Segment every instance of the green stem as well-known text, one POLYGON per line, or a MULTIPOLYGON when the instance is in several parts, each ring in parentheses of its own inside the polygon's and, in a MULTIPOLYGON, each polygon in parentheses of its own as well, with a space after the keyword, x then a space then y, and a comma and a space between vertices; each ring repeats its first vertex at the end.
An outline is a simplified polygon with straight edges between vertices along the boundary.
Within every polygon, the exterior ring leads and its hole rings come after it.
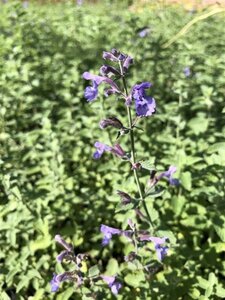
MULTIPOLYGON (((146 204, 144 195, 142 191, 140 182, 137 170, 134 168, 133 170, 136 183, 141 201, 143 204, 144 209, 146 214, 148 218, 149 223, 152 229, 153 229, 153 226, 151 218, 146 204)), ((127 112, 130 130, 129 132, 130 136, 131 146, 131 163, 134 164, 136 163, 135 152, 134 134, 132 126, 132 121, 131 110, 129 106, 127 106, 127 112)), ((124 89, 126 96, 128 96, 128 92, 127 88, 126 81, 123 75, 123 68, 120 62, 120 67, 124 89)))

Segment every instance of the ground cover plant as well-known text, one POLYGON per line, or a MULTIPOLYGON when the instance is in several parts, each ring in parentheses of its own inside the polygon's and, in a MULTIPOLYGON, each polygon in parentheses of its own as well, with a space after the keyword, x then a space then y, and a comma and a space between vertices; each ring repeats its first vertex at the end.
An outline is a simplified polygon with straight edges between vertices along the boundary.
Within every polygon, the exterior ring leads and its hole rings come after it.
MULTIPOLYGON (((195 24, 187 34, 168 47, 163 47, 184 25, 199 13, 173 9, 133 11, 108 4, 99 7, 94 13, 90 6, 76 6, 72 4, 50 7, 23 6, 15 2, 1 5, 0 32, 0 89, 1 195, 0 254, 1 274, 1 299, 79 299, 80 293, 66 281, 56 294, 51 293, 50 283, 53 272, 60 273, 64 271, 55 259, 59 250, 54 241, 54 235, 59 234, 75 246, 76 253, 88 253, 87 269, 98 262, 106 270, 112 270, 111 276, 122 269, 122 260, 129 250, 124 239, 114 236, 108 247, 101 247, 102 234, 98 231, 101 224, 125 230, 130 212, 114 212, 120 200, 116 193, 123 185, 129 195, 136 193, 135 182, 128 164, 105 155, 101 159, 101 163, 90 158, 94 150, 93 143, 100 139, 110 146, 117 137, 112 127, 102 131, 98 125, 100 119, 121 115, 120 121, 126 125, 126 114, 121 104, 115 100, 105 101, 101 95, 98 100, 87 106, 83 92, 88 83, 81 76, 86 70, 96 75, 102 62, 101 53, 114 47, 135 58, 135 66, 129 69, 128 86, 149 81, 153 83, 151 90, 157 104, 156 113, 140 124, 146 134, 140 134, 135 145, 139 158, 151 157, 159 170, 164 171, 170 165, 176 165, 180 182, 179 188, 170 187, 162 194, 148 201, 149 211, 160 233, 170 232, 170 240, 173 244, 163 262, 163 267, 156 272, 150 286, 152 299, 224 299, 224 253, 225 249, 224 208, 224 77, 225 73, 224 60, 224 15, 218 14, 195 24)), ((121 299, 142 299, 145 282, 135 274, 126 280, 119 278, 123 287, 117 297, 121 299)), ((149 177, 149 170, 145 170, 140 179, 142 186, 149 177)), ((110 290, 105 289, 108 299, 114 298, 110 290)), ((166 187, 166 181, 161 184, 166 187)))

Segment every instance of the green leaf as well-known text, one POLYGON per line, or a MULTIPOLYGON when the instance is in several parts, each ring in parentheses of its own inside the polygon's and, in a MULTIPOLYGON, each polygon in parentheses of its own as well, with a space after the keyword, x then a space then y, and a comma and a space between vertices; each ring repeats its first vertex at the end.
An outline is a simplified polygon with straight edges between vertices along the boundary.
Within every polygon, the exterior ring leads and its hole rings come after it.
POLYGON ((209 284, 212 286, 216 284, 217 280, 217 279, 214 273, 210 272, 209 277, 208 281, 209 279, 209 284))
POLYGON ((88 277, 94 277, 98 275, 99 275, 100 271, 98 265, 95 265, 91 267, 88 271, 88 277))
POLYGON ((137 271, 133 273, 130 273, 124 277, 125 282, 130 286, 134 287, 135 288, 139 287, 140 289, 141 283, 145 282, 145 277, 143 271, 137 271))
POLYGON ((174 196, 172 199, 171 206, 172 204, 173 211, 174 211, 176 216, 180 215, 184 206, 186 202, 186 198, 182 195, 177 195, 179 196, 174 196))
POLYGON ((207 130, 209 121, 208 120, 207 118, 199 117, 195 117, 197 118, 193 118, 189 121, 188 125, 192 130, 195 135, 200 135, 198 134, 203 133, 207 130))
POLYGON ((51 244, 52 242, 52 237, 49 235, 46 236, 42 238, 40 238, 34 241, 31 241, 29 247, 31 252, 33 253, 37 251, 37 250, 44 249, 48 248, 51 244))
POLYGON ((224 289, 221 285, 217 285, 216 288, 216 293, 215 291, 216 296, 221 298, 225 298, 225 287, 224 289))
POLYGON ((220 218, 214 218, 213 222, 213 226, 217 234, 223 243, 224 241, 225 243, 225 217, 223 216, 218 217, 220 218))
POLYGON ((218 152, 223 151, 224 153, 225 149, 225 142, 218 142, 220 143, 216 143, 208 147, 207 152, 210 153, 218 152))
POLYGON ((201 294, 199 290, 195 288, 194 288, 187 294, 193 299, 194 299, 198 300, 201 294))
POLYGON ((59 294, 56 296, 56 300, 66 300, 70 299, 70 298, 74 293, 75 289, 72 287, 67 288, 64 292, 63 292, 59 294))
POLYGON ((137 208, 138 202, 134 203, 132 203, 124 204, 120 202, 121 203, 118 203, 115 209, 115 211, 116 213, 122 211, 127 211, 135 208, 136 206, 137 208))
POLYGON ((165 188, 164 188, 160 186, 156 186, 155 188, 150 190, 149 192, 147 189, 145 199, 150 198, 156 198, 162 196, 165 191, 165 188))
POLYGON ((112 276, 110 275, 114 275, 118 273, 119 269, 118 261, 116 259, 112 258, 110 258, 107 265, 106 270, 106 274, 112 276))
POLYGON ((156 159, 152 159, 150 160, 140 161, 141 166, 142 168, 150 171, 154 171, 156 169, 154 164, 154 160, 156 159))
POLYGON ((199 287, 200 287, 205 290, 207 290, 209 286, 209 282, 205 279, 199 276, 197 276, 197 279, 199 287))
POLYGON ((184 188, 189 191, 192 189, 192 182, 191 173, 189 172, 182 172, 181 175, 181 181, 184 188))

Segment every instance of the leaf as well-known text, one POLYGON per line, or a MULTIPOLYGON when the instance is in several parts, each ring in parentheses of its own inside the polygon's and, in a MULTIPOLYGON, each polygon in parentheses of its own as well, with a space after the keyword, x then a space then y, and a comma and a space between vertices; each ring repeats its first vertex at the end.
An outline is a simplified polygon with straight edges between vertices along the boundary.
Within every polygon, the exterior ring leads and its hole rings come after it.
POLYGON ((155 188, 150 190, 151 191, 146 191, 146 194, 145 199, 150 198, 156 198, 162 196, 165 191, 165 190, 166 189, 161 186, 156 186, 155 188))
POLYGON ((111 276, 112 275, 116 275, 114 274, 118 273, 119 269, 119 266, 117 260, 113 258, 110 258, 107 265, 106 270, 106 274, 111 276))
POLYGON ((46 236, 42 238, 40 238, 34 241, 31 241, 29 247, 31 252, 33 253, 37 251, 37 250, 44 249, 48 248, 51 244, 52 242, 52 237, 49 235, 46 236))
POLYGON ((168 238, 170 243, 172 244, 176 244, 177 240, 173 232, 168 230, 158 230, 157 233, 159 237, 166 237, 168 238))
POLYGON ((207 130, 209 121, 207 120, 209 119, 201 117, 197 117, 192 119, 188 122, 188 125, 192 130, 195 135, 200 135, 198 134, 203 133, 207 130))
POLYGON ((192 187, 192 182, 191 173, 189 172, 185 172, 181 173, 181 181, 183 186, 186 190, 190 191, 192 187))
POLYGON ((216 288, 216 293, 215 291, 216 296, 221 298, 225 298, 225 290, 221 285, 217 285, 216 288))
POLYGON ((186 198, 182 195, 177 195, 179 196, 174 196, 172 199, 171 205, 176 216, 179 216, 181 213, 184 206, 186 202, 186 198))
POLYGON ((18 188, 19 187, 13 187, 11 190, 12 194, 19 200, 21 200, 21 194, 18 188))
POLYGON ((188 293, 192 299, 200 300, 199 299, 199 298, 201 294, 199 290, 195 288, 194 288, 188 293))
POLYGON ((224 153, 225 149, 225 142, 218 142, 220 143, 216 143, 208 147, 207 152, 210 153, 218 152, 223 151, 224 153))
POLYGON ((116 213, 122 211, 127 211, 135 208, 136 206, 137 208, 138 202, 134 203, 132 203, 124 204, 120 202, 121 203, 118 203, 115 209, 115 211, 116 213))
POLYGON ((209 282, 205 279, 199 276, 197 276, 197 279, 199 287, 200 287, 205 290, 209 287, 209 282))
POLYGON ((220 218, 214 218, 213 222, 213 226, 217 234, 223 243, 224 241, 225 243, 225 217, 223 216, 218 217, 220 218))
POLYGON ((63 292, 59 294, 56 296, 56 300, 66 300, 70 299, 70 298, 74 293, 74 288, 72 287, 67 288, 64 292, 63 292))
POLYGON ((159 214, 157 210, 155 209, 154 208, 152 202, 146 202, 147 208, 152 221, 153 222, 159 218, 159 214))
POLYGON ((145 282, 145 277, 143 271, 137 271, 133 273, 128 273, 130 274, 126 275, 124 279, 126 283, 130 286, 135 287, 133 288, 137 288, 139 287, 140 289, 141 283, 141 282, 145 282))
POLYGON ((23 276, 21 280, 19 282, 16 287, 16 292, 19 293, 19 291, 23 289, 24 287, 28 286, 29 280, 26 276, 23 276))
POLYGON ((210 272, 209 277, 208 281, 209 279, 209 284, 212 286, 216 284, 217 280, 217 279, 214 273, 210 272))
POLYGON ((100 271, 98 265, 96 265, 92 266, 90 269, 89 267, 88 273, 88 277, 93 277, 99 275, 100 271))
POLYGON ((150 160, 140 161, 140 162, 142 168, 150 171, 154 171, 156 169, 154 164, 154 160, 156 159, 154 159, 150 160))

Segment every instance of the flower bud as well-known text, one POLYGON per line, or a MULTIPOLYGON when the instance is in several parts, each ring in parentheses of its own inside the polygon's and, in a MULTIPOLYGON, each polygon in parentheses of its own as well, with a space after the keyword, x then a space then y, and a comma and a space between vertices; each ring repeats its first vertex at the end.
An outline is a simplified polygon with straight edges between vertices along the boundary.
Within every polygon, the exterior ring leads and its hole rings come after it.
POLYGON ((120 145, 119 144, 115 144, 111 150, 112 153, 122 158, 128 157, 127 156, 126 154, 120 145))
POLYGON ((120 197, 121 201, 121 203, 126 205, 127 204, 131 202, 132 198, 126 193, 122 191, 118 190, 117 193, 120 197))
POLYGON ((104 129, 110 126, 116 128, 120 129, 123 128, 123 125, 120 120, 115 117, 111 117, 100 121, 99 125, 101 129, 104 129))
POLYGON ((119 71, 115 68, 111 66, 105 65, 103 65, 100 69, 100 71, 101 75, 105 76, 116 75, 121 75, 119 71))
POLYGON ((123 68, 126 70, 128 70, 129 67, 132 63, 133 65, 133 58, 129 56, 127 56, 123 64, 123 68))
POLYGON ((103 54, 103 59, 112 61, 117 62, 118 60, 118 59, 113 53, 104 51, 103 54))

